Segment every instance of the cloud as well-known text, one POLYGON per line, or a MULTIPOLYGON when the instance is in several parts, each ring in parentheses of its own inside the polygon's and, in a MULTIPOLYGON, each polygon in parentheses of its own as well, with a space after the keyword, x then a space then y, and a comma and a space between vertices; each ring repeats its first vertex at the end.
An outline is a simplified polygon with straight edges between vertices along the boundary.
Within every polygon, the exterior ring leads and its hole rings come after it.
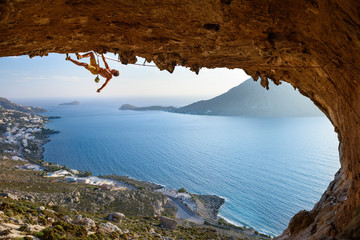
MULTIPOLYGON (((48 78, 59 81, 59 80, 61 81, 72 82, 76 82, 83 81, 84 79, 84 77, 74 76, 58 75, 52 75, 48 77, 48 78)), ((91 76, 90 77, 91 79, 91 76)))
POLYGON ((24 56, 11 56, 7 58, 14 59, 24 58, 24 56))

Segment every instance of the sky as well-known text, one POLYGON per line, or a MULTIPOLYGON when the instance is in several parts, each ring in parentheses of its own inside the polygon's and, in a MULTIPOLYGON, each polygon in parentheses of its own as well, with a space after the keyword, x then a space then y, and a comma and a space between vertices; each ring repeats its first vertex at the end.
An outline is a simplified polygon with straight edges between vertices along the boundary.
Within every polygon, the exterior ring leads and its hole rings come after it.
MULTIPOLYGON (((98 84, 94 82, 96 76, 92 74, 83 67, 77 66, 69 61, 65 61, 65 54, 49 54, 49 56, 29 58, 28 56, 8 57, 0 58, 0 68, 2 75, 0 79, 0 97, 4 97, 10 99, 33 98, 60 98, 67 99, 94 98, 101 99, 118 97, 127 98, 149 98, 168 99, 170 104, 172 99, 182 99, 183 104, 199 100, 212 98, 225 92, 249 78, 242 69, 231 70, 223 68, 219 69, 201 69, 198 76, 188 68, 180 67, 176 67, 173 75, 166 71, 161 71, 157 68, 153 67, 145 67, 133 65, 124 65, 118 62, 108 60, 109 67, 120 70, 120 76, 113 78, 100 94, 95 91, 104 83, 103 77, 98 84)), ((105 56, 115 59, 117 58, 112 53, 105 56)), ((89 63, 89 59, 82 59, 80 60, 89 63)), ((138 59, 138 63, 143 63, 143 59, 138 59)), ((69 55, 76 60, 74 53, 69 55)), ((99 64, 103 66, 101 59, 99 64)))

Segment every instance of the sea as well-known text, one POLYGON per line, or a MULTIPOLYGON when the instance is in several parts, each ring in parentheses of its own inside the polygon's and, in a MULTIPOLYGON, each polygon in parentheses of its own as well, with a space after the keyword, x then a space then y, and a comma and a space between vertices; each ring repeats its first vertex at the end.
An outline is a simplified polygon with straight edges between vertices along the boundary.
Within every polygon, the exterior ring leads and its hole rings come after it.
POLYGON ((333 127, 326 117, 296 118, 262 118, 190 115, 155 111, 123 111, 118 109, 124 102, 107 102, 85 101, 79 106, 60 105, 53 103, 41 104, 49 110, 48 115, 62 117, 47 124, 48 129, 60 130, 59 134, 51 135, 51 141, 45 145, 44 157, 46 161, 65 165, 71 168, 91 172, 95 175, 115 174, 129 176, 136 179, 154 182, 169 188, 179 189, 183 187, 191 193, 217 195, 225 198, 225 203, 220 209, 220 216, 237 225, 251 227, 261 232, 274 236, 281 234, 294 214, 303 209, 310 210, 319 199, 340 167, 338 147, 339 143, 333 127))

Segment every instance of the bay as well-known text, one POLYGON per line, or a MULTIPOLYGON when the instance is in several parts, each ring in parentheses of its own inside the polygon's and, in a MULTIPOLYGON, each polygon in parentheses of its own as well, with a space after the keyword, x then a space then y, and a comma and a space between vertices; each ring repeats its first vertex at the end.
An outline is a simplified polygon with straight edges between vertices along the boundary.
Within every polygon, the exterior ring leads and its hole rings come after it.
POLYGON ((291 217, 302 209, 310 210, 319 199, 339 168, 338 140, 331 124, 326 117, 300 118, 254 118, 188 115, 163 112, 118 111, 121 102, 101 103, 85 102, 78 106, 60 106, 56 105, 46 106, 50 115, 58 115, 62 117, 49 123, 48 127, 62 132, 51 136, 51 142, 46 144, 44 156, 46 161, 62 164, 74 169, 90 171, 95 175, 113 174, 126 175, 134 178, 153 182, 177 189, 184 187, 190 192, 202 194, 214 194, 226 198, 226 204, 220 208, 220 215, 233 223, 252 227, 259 231, 272 235, 279 235, 286 227, 291 217))

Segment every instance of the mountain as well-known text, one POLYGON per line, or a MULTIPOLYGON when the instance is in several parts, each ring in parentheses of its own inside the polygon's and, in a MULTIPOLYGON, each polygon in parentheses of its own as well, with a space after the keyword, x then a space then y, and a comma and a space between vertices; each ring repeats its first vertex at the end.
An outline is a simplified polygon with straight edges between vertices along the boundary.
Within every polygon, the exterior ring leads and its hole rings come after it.
POLYGON ((205 115, 216 115, 233 116, 238 115, 260 117, 297 117, 322 116, 322 112, 308 99, 302 95, 289 84, 284 82, 278 86, 270 82, 269 86, 269 90, 264 89, 259 83, 255 82, 251 79, 249 79, 225 93, 209 100, 200 101, 177 109, 176 112, 183 113, 205 115))
POLYGON ((132 105, 126 104, 121 107, 120 110, 134 110, 138 111, 153 110, 159 110, 179 113, 203 115, 234 116, 268 117, 300 117, 323 116, 322 112, 308 99, 302 95, 289 84, 284 82, 280 86, 275 86, 271 81, 269 84, 270 89, 268 90, 261 87, 259 83, 254 82, 251 78, 231 89, 227 92, 209 100, 202 100, 180 108, 155 106, 147 107, 136 107, 132 105))
POLYGON ((73 102, 62 103, 58 105, 78 105, 82 104, 78 101, 71 101, 73 102))
POLYGON ((5 98, 0 97, 0 107, 5 108, 3 109, 15 110, 28 113, 43 113, 48 111, 42 108, 36 107, 32 107, 15 104, 16 103, 12 102, 5 98))

